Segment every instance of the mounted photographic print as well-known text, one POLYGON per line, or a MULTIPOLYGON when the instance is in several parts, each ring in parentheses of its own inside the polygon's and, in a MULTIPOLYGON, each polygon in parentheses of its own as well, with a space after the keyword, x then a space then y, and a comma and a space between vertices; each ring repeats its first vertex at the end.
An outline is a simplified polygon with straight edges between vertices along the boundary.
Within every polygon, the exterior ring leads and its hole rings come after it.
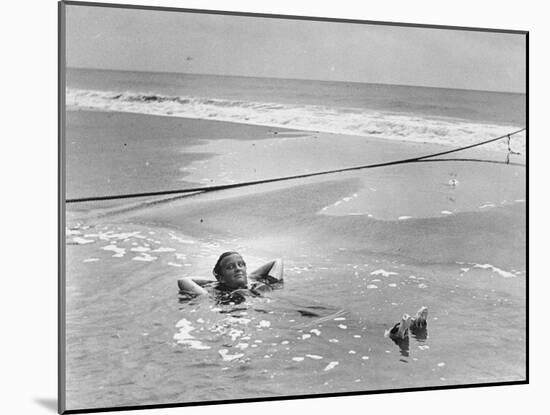
POLYGON ((60 210, 60 333, 59 412, 175 406, 508 384, 528 383, 527 364, 527 138, 527 32, 319 18, 87 3, 60 2, 60 210))

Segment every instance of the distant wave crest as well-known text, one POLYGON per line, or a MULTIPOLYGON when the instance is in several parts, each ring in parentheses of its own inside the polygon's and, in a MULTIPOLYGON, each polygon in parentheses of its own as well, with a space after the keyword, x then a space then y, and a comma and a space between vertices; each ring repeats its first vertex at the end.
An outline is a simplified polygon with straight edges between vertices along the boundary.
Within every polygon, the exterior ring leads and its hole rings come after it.
MULTIPOLYGON (((522 127, 480 123, 446 117, 429 117, 410 114, 374 111, 360 108, 344 108, 315 105, 297 105, 262 102, 253 102, 212 98, 183 96, 175 96, 130 92, 118 92, 68 88, 66 96, 67 109, 86 109, 104 111, 115 111, 222 121, 302 130, 375 137, 386 139, 461 146, 470 144, 506 134, 522 127)), ((514 136, 514 151, 525 152, 525 135, 514 136)), ((489 149, 507 151, 507 143, 503 140, 490 144, 489 149)))

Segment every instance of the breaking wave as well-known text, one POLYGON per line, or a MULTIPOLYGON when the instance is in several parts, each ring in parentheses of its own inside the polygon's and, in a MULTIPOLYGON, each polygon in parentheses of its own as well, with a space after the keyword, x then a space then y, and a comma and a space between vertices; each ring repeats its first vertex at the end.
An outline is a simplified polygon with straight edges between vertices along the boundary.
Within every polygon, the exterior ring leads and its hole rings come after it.
MULTIPOLYGON (((482 123, 448 117, 430 117, 411 114, 375 111, 361 108, 347 108, 316 105, 299 105, 185 96, 173 96, 132 92, 118 92, 68 88, 66 96, 67 109, 80 109, 123 112, 222 121, 309 131, 375 137, 386 139, 458 146, 463 146, 506 134, 523 127, 482 123)), ((515 136, 512 142, 514 151, 525 152, 525 132, 515 136)), ((492 150, 507 151, 507 142, 503 140, 488 145, 492 150)))

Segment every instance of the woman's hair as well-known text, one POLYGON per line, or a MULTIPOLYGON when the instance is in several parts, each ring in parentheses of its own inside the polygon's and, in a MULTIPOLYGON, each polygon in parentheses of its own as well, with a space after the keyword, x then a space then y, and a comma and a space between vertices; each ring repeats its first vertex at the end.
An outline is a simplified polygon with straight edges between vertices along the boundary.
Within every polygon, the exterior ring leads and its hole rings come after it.
POLYGON ((235 254, 240 256, 239 252, 233 251, 229 251, 221 254, 216 263, 213 269, 213 273, 217 280, 218 278, 219 280, 220 269, 221 263, 224 258, 230 255, 231 255, 235 254))

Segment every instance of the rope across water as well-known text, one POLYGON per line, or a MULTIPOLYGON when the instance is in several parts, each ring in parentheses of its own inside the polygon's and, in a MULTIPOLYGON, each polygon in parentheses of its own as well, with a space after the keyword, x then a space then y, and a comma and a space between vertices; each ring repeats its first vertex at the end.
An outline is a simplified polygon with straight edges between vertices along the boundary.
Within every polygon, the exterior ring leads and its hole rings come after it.
POLYGON ((506 162, 509 163, 509 158, 510 154, 519 154, 511 150, 510 145, 510 137, 526 130, 527 129, 523 128, 522 129, 494 138, 477 143, 462 147, 440 152, 412 158, 396 160, 387 162, 370 164, 352 167, 317 172, 297 175, 252 181, 221 185, 191 188, 187 189, 170 190, 116 195, 100 196, 67 199, 65 203, 76 203, 113 200, 155 196, 159 196, 190 193, 216 191, 248 186, 298 179, 357 170, 389 166, 426 161, 431 158, 453 153, 484 145, 489 143, 507 138, 508 140, 508 152, 506 162))

